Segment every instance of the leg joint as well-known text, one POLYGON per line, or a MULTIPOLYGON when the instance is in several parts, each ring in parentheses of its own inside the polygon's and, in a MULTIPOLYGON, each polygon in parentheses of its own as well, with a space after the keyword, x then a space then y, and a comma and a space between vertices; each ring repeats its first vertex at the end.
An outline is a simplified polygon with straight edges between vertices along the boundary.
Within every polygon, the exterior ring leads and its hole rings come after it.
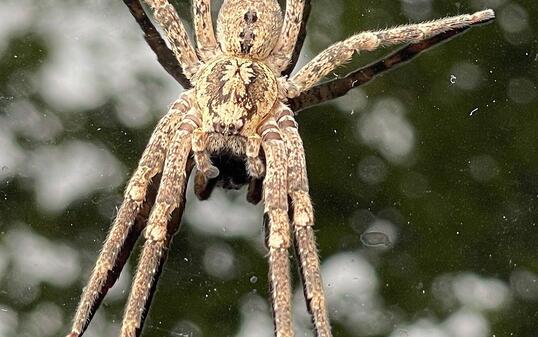
POLYGON ((287 249, 291 246, 290 232, 290 228, 287 213, 283 210, 277 209, 273 209, 268 211, 269 225, 268 247, 271 249, 287 249))

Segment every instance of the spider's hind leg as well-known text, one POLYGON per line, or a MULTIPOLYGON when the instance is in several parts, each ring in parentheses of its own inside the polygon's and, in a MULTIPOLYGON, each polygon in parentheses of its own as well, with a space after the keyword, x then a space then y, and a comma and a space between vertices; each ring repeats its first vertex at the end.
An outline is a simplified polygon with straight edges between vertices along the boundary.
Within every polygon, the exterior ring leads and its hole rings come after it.
POLYGON ((168 149, 160 187, 144 233, 145 241, 123 319, 120 337, 134 337, 140 334, 150 301, 154 292, 159 274, 163 264, 173 236, 178 228, 181 214, 184 208, 186 183, 192 166, 188 165, 188 160, 191 147, 191 138, 192 126, 187 123, 183 122, 174 136, 168 149), (175 211, 177 218, 173 222, 168 221, 175 211))
POLYGON ((292 204, 290 215, 294 234, 294 243, 300 263, 299 267, 304 289, 305 299, 317 333, 316 337, 331 337, 332 335, 326 304, 326 300, 322 283, 319 258, 317 252, 314 230, 314 213, 308 190, 308 184, 305 155, 303 146, 292 111, 282 104, 278 116, 278 123, 284 137, 288 153, 287 169, 288 189, 288 195, 292 204))
MULTIPOLYGON (((119 277, 124 266, 127 261, 134 246, 139 237, 141 232, 145 226, 150 210, 154 203, 160 179, 159 175, 153 178, 154 183, 150 185, 147 197, 134 221, 134 223, 128 231, 122 245, 118 252, 114 264, 107 274, 102 274, 105 278, 102 283, 100 288, 90 301, 91 305, 82 312, 76 316, 87 317, 84 323, 79 319, 75 319, 75 323, 79 322, 72 330, 68 337, 78 337, 85 331, 94 314, 109 290, 115 283, 119 277)), ((79 309, 83 306, 79 304, 79 309)))
POLYGON ((266 174, 263 185, 264 209, 266 223, 268 228, 267 243, 269 251, 269 276, 272 293, 272 303, 276 337, 294 337, 291 315, 291 283, 289 271, 289 248, 291 244, 290 229, 288 218, 287 187, 286 160, 286 149, 281 132, 278 127, 274 118, 269 118, 260 128, 262 139, 262 145, 266 160, 266 174))
POLYGON ((146 214, 151 206, 151 188, 150 183, 157 180, 156 177, 162 169, 166 150, 173 134, 183 115, 190 107, 189 97, 190 93, 186 92, 171 107, 169 112, 161 119, 149 141, 136 170, 125 189, 125 198, 120 208, 97 261, 94 269, 81 297, 73 323, 69 337, 77 337, 82 335, 109 288, 114 284, 127 258, 145 223, 146 214))
POLYGON ((306 28, 310 14, 311 10, 311 0, 305 0, 305 4, 304 4, 302 16, 301 25, 297 39, 291 58, 290 62, 286 68, 282 71, 282 75, 289 76, 294 69, 297 63, 304 43, 306 38, 307 33, 306 28))

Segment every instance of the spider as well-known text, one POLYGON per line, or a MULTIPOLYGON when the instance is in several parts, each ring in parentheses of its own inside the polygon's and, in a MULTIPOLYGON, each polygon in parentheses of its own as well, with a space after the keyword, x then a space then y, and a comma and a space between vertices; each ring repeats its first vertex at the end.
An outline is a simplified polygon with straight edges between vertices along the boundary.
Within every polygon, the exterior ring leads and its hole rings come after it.
POLYGON ((207 199, 214 187, 237 188, 248 183, 247 199, 253 203, 264 202, 264 220, 268 252, 270 289, 276 337, 294 336, 291 316, 290 247, 296 248, 306 302, 318 337, 332 337, 313 229, 314 217, 307 178, 305 155, 294 112, 307 106, 335 98, 439 42, 463 31, 472 25, 492 20, 495 13, 491 10, 377 31, 363 32, 330 46, 289 78, 304 39, 306 18, 310 8, 309 0, 287 0, 284 16, 277 0, 224 0, 219 12, 215 36, 211 17, 210 0, 193 0, 194 26, 197 48, 193 46, 175 9, 167 0, 144 0, 165 32, 172 51, 168 49, 136 0, 124 0, 146 33, 146 39, 157 54, 161 63, 187 89, 171 105, 168 112, 158 123, 134 173, 126 188, 123 201, 80 301, 69 337, 77 337, 82 335, 109 288, 114 284, 141 232, 145 240, 124 315, 120 335, 126 337, 139 336, 160 273, 174 234, 178 229, 185 202, 185 190, 191 171, 195 169, 195 192, 199 199, 207 199), (327 75, 350 59, 354 53, 402 43, 411 44, 383 60, 351 74, 345 78, 315 86, 327 75))

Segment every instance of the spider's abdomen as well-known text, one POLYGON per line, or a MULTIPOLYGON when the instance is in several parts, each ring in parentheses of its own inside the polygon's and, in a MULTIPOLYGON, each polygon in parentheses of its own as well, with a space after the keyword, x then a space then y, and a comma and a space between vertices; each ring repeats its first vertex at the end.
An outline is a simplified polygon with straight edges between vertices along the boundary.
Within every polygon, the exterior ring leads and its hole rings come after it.
POLYGON ((278 86, 276 77, 270 68, 265 64, 247 59, 225 56, 218 59, 206 65, 201 71, 195 85, 197 106, 202 116, 202 127, 204 132, 217 132, 222 134, 248 136, 255 134, 257 128, 261 122, 270 112, 278 97, 278 86))
POLYGON ((217 24, 217 38, 222 51, 226 54, 231 55, 248 57, 254 59, 262 60, 267 58, 277 43, 281 30, 283 22, 281 8, 276 0, 225 0, 222 5, 219 14, 217 24))

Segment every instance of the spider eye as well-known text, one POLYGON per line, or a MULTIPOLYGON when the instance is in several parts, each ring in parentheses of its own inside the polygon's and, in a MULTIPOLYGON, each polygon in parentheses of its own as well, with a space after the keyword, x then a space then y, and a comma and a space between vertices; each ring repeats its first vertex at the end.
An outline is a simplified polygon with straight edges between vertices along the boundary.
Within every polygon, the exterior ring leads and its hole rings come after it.
POLYGON ((257 13, 251 9, 244 14, 244 19, 246 23, 251 24, 256 22, 258 18, 257 17, 257 13))

